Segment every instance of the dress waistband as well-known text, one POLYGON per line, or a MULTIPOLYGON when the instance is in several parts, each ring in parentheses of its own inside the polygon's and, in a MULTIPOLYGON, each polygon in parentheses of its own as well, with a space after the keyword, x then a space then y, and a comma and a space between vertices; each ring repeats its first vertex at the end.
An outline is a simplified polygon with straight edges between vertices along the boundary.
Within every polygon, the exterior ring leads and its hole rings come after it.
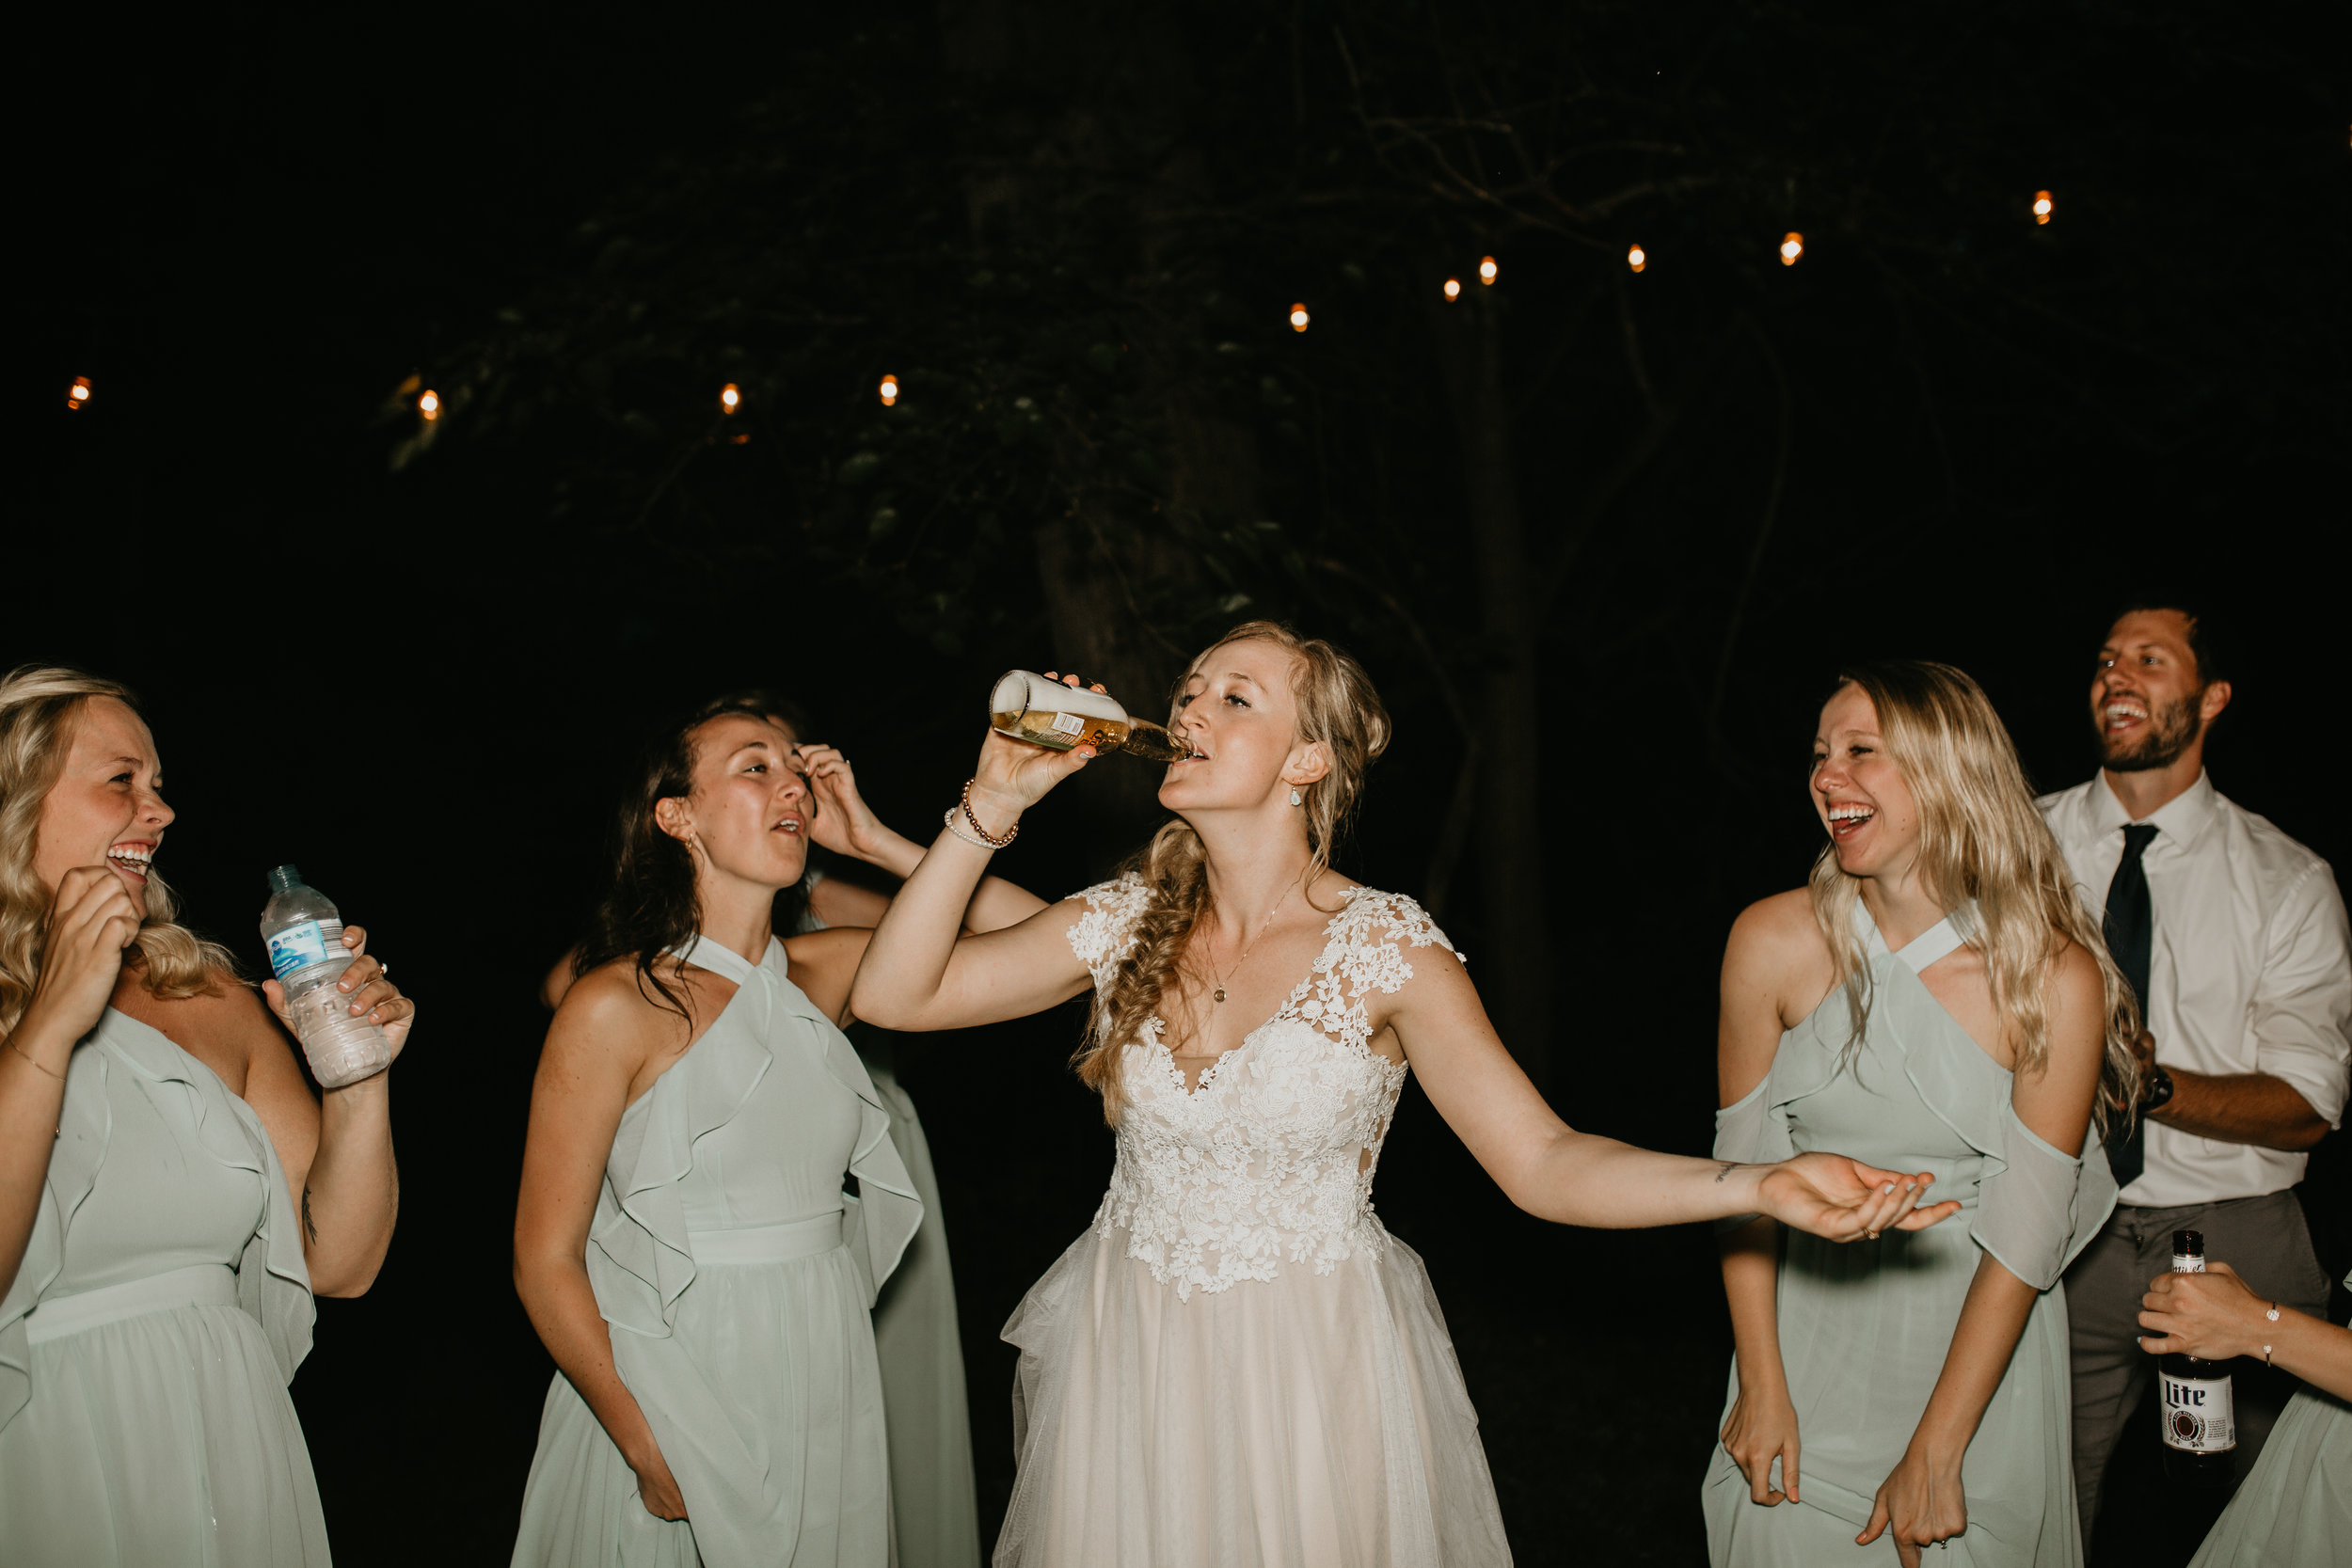
POLYGON ((29 1342, 37 1344, 134 1317, 196 1305, 237 1306, 237 1275, 225 1264, 201 1264, 110 1287, 42 1300, 24 1320, 29 1342))
POLYGON ((688 1248, 697 1265, 755 1264, 787 1261, 818 1256, 843 1245, 843 1213, 838 1211, 806 1219, 764 1227, 713 1230, 689 1230, 688 1248))

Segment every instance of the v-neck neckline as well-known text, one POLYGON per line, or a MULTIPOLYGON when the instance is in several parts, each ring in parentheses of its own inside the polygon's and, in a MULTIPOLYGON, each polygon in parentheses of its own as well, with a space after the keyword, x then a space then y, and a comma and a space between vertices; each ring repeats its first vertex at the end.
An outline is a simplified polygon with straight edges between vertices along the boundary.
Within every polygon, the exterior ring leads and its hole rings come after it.
POLYGON ((1324 960, 1340 940, 1339 924, 1349 914, 1354 898, 1363 889, 1359 885, 1343 890, 1343 904, 1325 925, 1326 941, 1305 974, 1273 1013, 1245 1034, 1236 1045, 1218 1053, 1201 1069, 1189 1087, 1185 1086, 1184 1070, 1164 1037, 1166 1022, 1156 1009, 1150 1020, 1153 1046, 1168 1069, 1180 1093, 1188 1101, 1205 1089, 1229 1057, 1247 1048, 1261 1034, 1296 1008, 1311 989, 1318 974, 1324 972, 1324 960))

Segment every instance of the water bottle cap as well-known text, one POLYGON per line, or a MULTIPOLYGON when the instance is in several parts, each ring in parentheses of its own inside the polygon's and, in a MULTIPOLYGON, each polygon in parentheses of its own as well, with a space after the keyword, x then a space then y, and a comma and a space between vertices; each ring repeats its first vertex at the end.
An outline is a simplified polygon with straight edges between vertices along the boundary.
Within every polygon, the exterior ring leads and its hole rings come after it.
POLYGON ((267 880, 273 895, 290 892, 296 887, 304 885, 297 868, 291 863, 271 869, 267 874, 267 880))

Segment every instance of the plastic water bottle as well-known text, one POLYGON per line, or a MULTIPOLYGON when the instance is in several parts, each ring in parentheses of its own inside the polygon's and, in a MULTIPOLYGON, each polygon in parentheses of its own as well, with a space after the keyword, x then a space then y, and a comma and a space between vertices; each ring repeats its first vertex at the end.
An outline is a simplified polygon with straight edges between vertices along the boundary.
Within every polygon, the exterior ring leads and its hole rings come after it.
POLYGON ((302 881, 297 867, 287 863, 267 873, 272 895, 262 915, 261 927, 275 975, 284 991, 289 1013, 314 1076, 323 1088, 337 1088, 382 1071, 391 1061, 390 1044, 381 1025, 349 1013, 349 997, 336 989, 336 982, 354 960, 342 942, 343 925, 334 903, 302 881))

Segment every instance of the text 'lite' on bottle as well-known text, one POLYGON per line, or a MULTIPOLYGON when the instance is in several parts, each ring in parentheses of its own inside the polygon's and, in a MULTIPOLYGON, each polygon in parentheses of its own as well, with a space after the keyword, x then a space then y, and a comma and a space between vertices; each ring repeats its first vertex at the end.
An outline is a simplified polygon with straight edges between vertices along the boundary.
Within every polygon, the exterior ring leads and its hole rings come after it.
POLYGON ((1082 744, 1091 745, 1099 754, 1122 750, 1152 762, 1174 762, 1193 756, 1191 747, 1160 724, 1130 717, 1120 705, 1104 693, 1051 680, 1028 670, 1014 670, 1003 674, 993 689, 989 705, 992 726, 1004 735, 1058 751, 1069 751, 1082 744))
MULTIPOLYGON (((2201 1489, 2231 1485, 2236 1445, 2232 1379, 2224 1365, 2176 1353, 2159 1356, 2157 1373, 2164 1471, 2169 1480, 2201 1489)), ((2172 1273, 2205 1273, 2204 1243, 2201 1231, 2174 1231, 2172 1273)))
POLYGON ((381 1025, 349 1012, 350 996, 336 989, 336 982, 354 960, 342 941, 343 925, 334 903, 303 882, 295 866, 287 863, 267 873, 271 895, 260 925, 274 974, 283 990, 288 1010, 314 1077, 324 1088, 337 1088, 382 1071, 390 1062, 391 1046, 381 1025))

